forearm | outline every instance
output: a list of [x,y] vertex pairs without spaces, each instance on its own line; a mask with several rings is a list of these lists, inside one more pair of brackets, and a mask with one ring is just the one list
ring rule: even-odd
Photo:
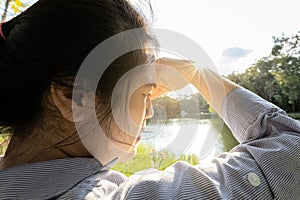
[[237,88],[240,87],[240,86],[228,80],[209,69],[205,68],[204,69],[200,69],[196,71],[194,77],[191,82],[198,90],[205,100],[215,109],[217,113],[221,116],[222,112],[222,104],[227,94],[231,92],[232,90]]

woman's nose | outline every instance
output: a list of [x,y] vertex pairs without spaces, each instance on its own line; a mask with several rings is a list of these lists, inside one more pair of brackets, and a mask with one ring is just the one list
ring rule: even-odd
[[146,109],[146,117],[144,118],[148,119],[152,118],[154,115],[154,110],[152,105],[150,105],[150,107]]

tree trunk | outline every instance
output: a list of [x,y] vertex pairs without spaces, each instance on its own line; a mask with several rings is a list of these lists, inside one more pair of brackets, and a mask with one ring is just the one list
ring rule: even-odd
[[6,0],[5,5],[5,6],[2,16],[1,21],[2,22],[0,23],[5,22],[7,14],[9,4],[11,0]]
[[293,101],[292,107],[294,118],[296,119],[295,107],[295,103]]

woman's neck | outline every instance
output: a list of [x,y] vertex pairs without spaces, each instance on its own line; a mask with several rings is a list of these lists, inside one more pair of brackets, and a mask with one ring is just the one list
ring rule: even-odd
[[[86,149],[80,140],[79,136],[77,134],[76,129],[69,128],[67,133],[65,129],[60,133],[54,132],[50,130],[46,132],[42,132],[37,130],[30,133],[24,138],[17,136],[17,134],[13,135],[12,137],[5,155],[1,161],[0,165],[0,169],[4,169],[28,163],[57,159],[73,157],[91,157],[90,153]],[[70,130],[73,130],[71,134]]]

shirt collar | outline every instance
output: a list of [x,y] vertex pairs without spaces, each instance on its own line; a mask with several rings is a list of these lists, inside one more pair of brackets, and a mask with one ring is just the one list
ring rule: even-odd
[[7,170],[0,170],[0,199],[47,199],[59,196],[67,191],[84,179],[98,172],[106,170],[113,166],[117,162],[118,158],[114,159],[103,167],[99,161],[93,158],[67,158],[65,159],[60,159],[27,164],[6,169]]

